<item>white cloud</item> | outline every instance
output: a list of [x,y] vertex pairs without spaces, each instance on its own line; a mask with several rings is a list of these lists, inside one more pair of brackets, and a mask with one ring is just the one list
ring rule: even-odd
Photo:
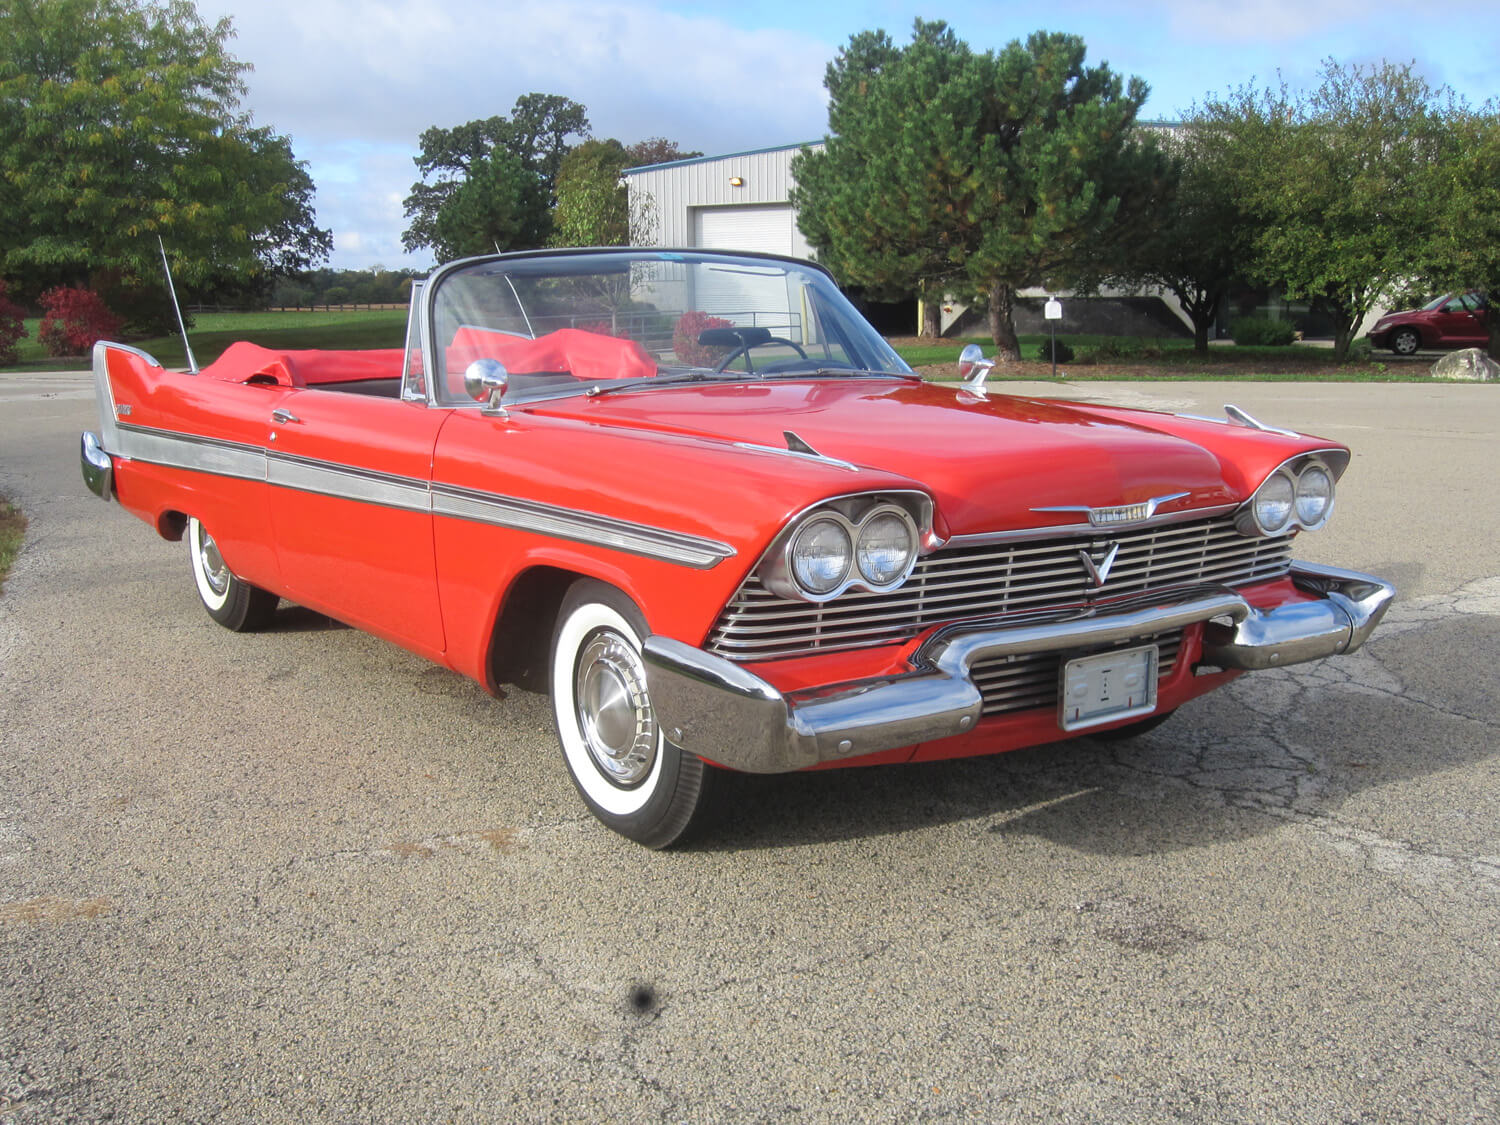
[[317,183],[319,224],[339,232],[333,263],[338,266],[423,264],[404,255],[398,242],[405,223],[400,204],[417,175],[412,164],[421,130],[509,112],[517,96],[533,91],[565,95],[587,106],[594,135],[632,141],[659,135],[710,153],[813,139],[826,129],[826,102],[820,79],[836,46],[790,30],[741,30],[720,19],[685,15],[650,6],[563,0],[522,6],[457,0],[438,6],[419,0],[265,0],[251,6],[224,0],[199,0],[199,10],[207,21],[230,14],[237,32],[232,52],[254,66],[247,105],[258,121],[290,136]]

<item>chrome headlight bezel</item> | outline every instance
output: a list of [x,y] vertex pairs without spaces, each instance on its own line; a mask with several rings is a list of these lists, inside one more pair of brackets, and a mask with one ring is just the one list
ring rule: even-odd
[[[1324,450],[1291,457],[1269,473],[1239,510],[1235,526],[1244,535],[1255,537],[1274,537],[1302,531],[1314,531],[1326,526],[1335,506],[1337,481],[1348,464],[1348,453],[1342,450]],[[1286,516],[1276,525],[1267,519],[1262,510],[1273,492],[1289,491]],[[1318,509],[1310,514],[1305,507],[1305,501],[1322,487],[1318,483],[1320,475],[1327,483],[1327,496]]]
[[[852,588],[880,594],[894,591],[906,582],[923,552],[936,545],[932,535],[932,499],[923,493],[867,493],[836,498],[817,504],[792,518],[763,557],[756,571],[765,587],[779,597],[815,603],[829,602]],[[812,529],[825,520],[836,525],[846,533],[850,547],[848,564],[840,581],[826,590],[811,588],[800,577],[796,559],[797,546]],[[886,582],[874,581],[859,565],[860,546],[865,533],[876,521],[892,517],[905,527],[908,546],[902,564]]]

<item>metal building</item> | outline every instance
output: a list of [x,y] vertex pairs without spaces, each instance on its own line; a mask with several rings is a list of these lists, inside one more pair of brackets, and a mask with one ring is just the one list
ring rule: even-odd
[[[623,173],[628,187],[631,215],[637,217],[635,240],[648,245],[760,251],[812,258],[813,252],[796,226],[795,212],[789,198],[793,181],[789,165],[804,145],[794,144],[725,155],[696,158],[630,169]],[[806,146],[820,150],[821,141]]]

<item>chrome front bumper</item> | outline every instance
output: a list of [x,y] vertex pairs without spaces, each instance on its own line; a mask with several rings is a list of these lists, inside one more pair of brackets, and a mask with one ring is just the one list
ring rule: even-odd
[[744,667],[676,640],[652,635],[643,645],[649,688],[657,718],[670,741],[684,749],[744,772],[782,772],[964,733],[979,723],[984,702],[969,673],[975,663],[1007,655],[1090,650],[1206,621],[1201,664],[1224,669],[1265,669],[1351,652],[1361,646],[1379,622],[1396,590],[1373,576],[1295,561],[1290,575],[1298,588],[1318,598],[1263,610],[1251,606],[1239,593],[1224,587],[1198,586],[1063,616],[977,620],[940,628],[914,652],[909,673],[784,694]]

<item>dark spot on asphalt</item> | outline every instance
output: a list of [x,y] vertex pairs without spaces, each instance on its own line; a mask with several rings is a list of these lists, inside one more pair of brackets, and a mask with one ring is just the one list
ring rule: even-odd
[[658,998],[654,987],[648,983],[638,983],[631,986],[628,995],[628,1004],[632,1012],[642,1016],[651,1012],[656,1008]]

